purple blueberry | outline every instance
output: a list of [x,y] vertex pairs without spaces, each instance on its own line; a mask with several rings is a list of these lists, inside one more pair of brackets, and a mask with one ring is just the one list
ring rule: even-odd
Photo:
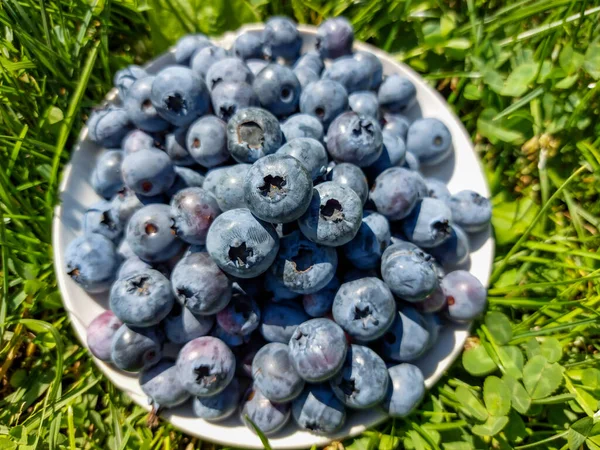
[[214,316],[210,315],[198,315],[193,313],[186,307],[179,306],[179,303],[175,303],[169,315],[164,319],[163,324],[167,339],[172,343],[182,345],[194,339],[207,335],[210,331],[214,323]]
[[344,253],[347,259],[356,267],[360,269],[373,269],[379,267],[381,256],[390,243],[391,236],[389,223],[385,216],[375,212],[365,211],[363,214],[363,220],[357,234],[353,240],[343,246]]
[[381,84],[378,91],[378,99],[382,109],[394,113],[401,113],[406,111],[412,107],[416,102],[416,89],[413,83],[407,78],[398,74],[393,74],[386,77]]
[[280,148],[283,137],[279,123],[275,116],[266,110],[259,108],[249,107],[236,112],[227,124],[227,142],[229,151],[233,157],[237,161],[241,163],[253,163],[262,157],[275,152]]
[[163,358],[155,365],[142,371],[139,376],[139,382],[142,390],[148,397],[150,402],[156,411],[162,408],[171,408],[179,405],[185,402],[189,399],[190,395],[182,386],[177,375],[177,369],[175,365],[175,361],[169,358]]
[[185,126],[193,122],[196,118],[205,114],[210,108],[209,92],[203,80],[188,68],[180,66],[169,66],[159,71],[152,84],[151,99],[153,105],[160,116],[177,127]]
[[382,132],[383,145],[382,152],[378,159],[371,165],[365,168],[365,171],[371,180],[373,180],[380,174],[391,167],[400,166],[403,164],[406,156],[406,146],[403,140],[394,134],[386,130]]
[[137,80],[148,76],[148,73],[142,67],[135,65],[130,65],[122,69],[117,71],[113,78],[113,84],[117,89],[119,93],[119,98],[124,99],[131,85]]
[[337,431],[344,425],[346,418],[346,411],[344,405],[335,395],[329,385],[325,384],[311,384],[306,386],[303,392],[298,398],[293,401],[292,408],[293,417],[298,425],[302,428],[316,434],[328,435]]
[[146,196],[154,196],[166,192],[174,183],[176,174],[172,162],[166,153],[160,150],[153,148],[148,148],[137,152],[128,154],[124,159],[122,165],[122,173],[126,186],[138,194]]
[[125,186],[121,172],[121,167],[124,156],[123,152],[119,150],[110,150],[103,153],[98,159],[91,176],[91,184],[95,192],[99,195],[107,199],[111,198],[119,192]]
[[335,296],[340,286],[340,282],[335,276],[323,289],[311,294],[305,294],[303,297],[303,305],[304,309],[308,315],[314,318],[323,317],[330,312],[332,307]]
[[321,382],[333,378],[340,369],[344,362],[348,346],[344,332],[341,327],[331,320],[323,318],[316,318],[303,323],[296,328],[289,342],[289,352],[294,366],[299,375],[305,380],[311,383]]
[[[252,213],[259,219],[272,223],[286,223],[295,221],[308,209],[313,193],[313,184],[310,174],[302,163],[294,157],[276,154],[265,156],[254,163],[246,173],[243,189],[245,202]],[[216,189],[217,200],[219,200],[220,185]]]
[[111,346],[111,360],[116,367],[122,370],[132,372],[138,372],[155,364],[161,359],[164,336],[159,327],[135,328],[124,324],[118,329],[114,335]]
[[152,105],[151,96],[152,86],[155,79],[153,75],[136,80],[129,88],[126,96],[124,99],[123,105],[132,123],[138,128],[148,132],[160,132],[166,130],[169,126],[168,122],[158,115],[156,108]]
[[235,56],[244,60],[255,58],[262,58],[263,55],[262,50],[262,42],[260,34],[255,32],[245,32],[239,35],[238,35],[233,44],[232,51]]
[[391,326],[395,318],[396,304],[392,293],[383,281],[374,277],[368,277],[344,283],[339,289],[335,297],[332,309],[334,320],[353,338],[361,342],[367,342],[375,340],[383,335]]
[[265,397],[262,392],[254,387],[251,387],[244,396],[241,403],[240,414],[242,421],[250,430],[254,431],[254,429],[247,419],[248,417],[256,427],[260,429],[263,434],[267,436],[271,435],[282,429],[288,422],[291,414],[290,409],[290,405],[286,403],[278,403],[272,402]]
[[121,222],[113,217],[112,204],[106,200],[102,200],[91,207],[85,212],[83,219],[83,229],[85,234],[95,233],[100,234],[115,242],[119,240],[123,232],[123,226]]
[[183,243],[175,234],[172,228],[173,222],[170,206],[162,204],[151,204],[142,208],[135,212],[128,223],[126,239],[134,253],[143,260],[150,262],[157,262],[166,261],[174,256],[181,250]]
[[186,147],[189,153],[195,161],[205,167],[215,167],[225,162],[229,158],[229,154],[227,150],[226,131],[226,124],[220,119],[215,116],[207,115],[197,120],[189,127],[186,137]]
[[256,354],[253,360],[252,367],[252,375],[254,382],[254,387],[260,390],[263,395],[272,402],[282,403],[291,401],[300,395],[304,387],[305,382],[296,371],[290,359],[287,344],[275,342],[266,344]]
[[394,366],[388,369],[390,381],[386,397],[382,406],[384,410],[389,416],[401,418],[407,416],[416,409],[423,399],[425,392],[425,387],[423,375],[420,369],[414,365],[405,363]]
[[317,118],[309,114],[302,114],[298,113],[291,116],[280,126],[286,141],[289,142],[297,138],[312,138],[322,143],[324,136],[323,125]]
[[221,213],[216,200],[213,196],[203,189],[196,187],[190,187],[179,191],[171,200],[170,208],[173,221],[173,228],[179,238],[191,244],[205,244],[208,231],[215,218]]
[[307,238],[316,243],[328,246],[340,246],[352,240],[357,233],[362,221],[362,202],[356,193],[350,188],[331,182],[326,182],[315,186],[313,196],[309,207],[305,214],[298,221],[301,231]]
[[381,353],[384,358],[395,361],[401,362],[412,361],[422,356],[429,347],[430,335],[427,323],[421,314],[415,309],[409,306],[402,306],[395,317],[395,320],[392,326],[382,339]]
[[199,33],[195,34],[185,35],[178,40],[175,46],[174,58],[177,64],[187,65],[190,61],[190,59],[194,53],[203,48],[212,45],[211,41],[204,35]]
[[370,348],[358,345],[351,345],[346,356],[346,360],[340,371],[329,383],[334,393],[347,407],[355,409],[369,409],[382,402],[387,393],[389,381],[388,370],[385,363],[377,353]]
[[300,96],[300,111],[304,114],[308,114],[317,118],[323,125],[325,129],[328,128],[330,123],[340,114],[348,109],[348,94],[343,85],[336,81],[327,79],[323,79],[307,85]]
[[431,256],[434,256],[439,263],[445,266],[456,266],[462,264],[468,260],[470,252],[469,236],[458,226],[454,224],[450,226],[450,237],[440,245],[430,249]]
[[369,188],[367,180],[364,173],[360,167],[350,163],[341,163],[335,165],[329,174],[329,179],[335,183],[351,189],[358,195],[363,205],[366,203],[369,195]]
[[209,230],[206,241],[208,253],[216,263],[223,271],[240,278],[254,278],[267,270],[276,258],[279,247],[279,238],[273,226],[254,217],[249,210],[240,208],[227,211],[217,217]]
[[217,394],[209,397],[194,397],[192,406],[195,416],[210,422],[218,422],[226,419],[232,415],[237,409],[241,394],[241,389],[240,384],[235,377],[224,390]]
[[446,298],[440,285],[434,291],[423,300],[415,304],[415,305],[421,312],[426,313],[435,313],[440,311],[445,308],[446,304]]
[[89,324],[86,331],[87,337],[87,345],[91,353],[97,358],[106,362],[111,362],[111,346],[113,338],[117,330],[121,327],[122,323],[111,310],[107,310],[97,316]]
[[191,58],[190,65],[191,70],[197,75],[203,79],[205,79],[209,68],[215,63],[228,57],[228,54],[226,50],[220,47],[212,45],[208,45],[195,52]]
[[277,342],[287,344],[298,326],[311,318],[294,302],[282,302],[278,303],[268,302],[264,307],[262,314],[262,322],[260,326],[260,331],[265,340],[269,342]]
[[214,195],[221,211],[228,211],[233,209],[246,207],[245,194],[245,180],[252,166],[249,164],[237,164],[229,167],[220,178],[220,182],[215,186]]
[[392,221],[403,219],[408,216],[416,205],[418,201],[424,197],[426,192],[426,186],[421,176],[417,173],[401,167],[393,167],[382,172],[376,179],[371,189],[370,198],[374,203],[378,212],[382,214]]
[[331,124],[327,133],[327,149],[332,158],[337,162],[346,162],[354,164],[360,167],[365,167],[370,165],[377,161],[381,154],[383,149],[383,139],[381,129],[378,122],[374,119],[370,117],[360,116],[353,112],[347,112],[337,117]]
[[417,120],[411,124],[408,130],[406,141],[407,150],[413,154],[418,158],[420,164],[427,166],[436,165],[449,157],[453,150],[452,137],[449,130],[444,123],[437,119],[433,118],[424,118]]
[[298,104],[301,91],[301,86],[293,70],[289,67],[277,64],[269,64],[258,73],[255,78],[252,86],[262,106],[278,117],[284,116],[288,116],[296,111]]
[[295,61],[300,53],[302,43],[302,39],[298,31],[294,22],[285,17],[272,17],[267,21],[263,30],[261,39],[263,47],[263,52],[266,57],[272,60],[280,58],[291,61]]
[[210,257],[207,253],[198,252],[187,255],[178,262],[171,275],[172,288],[175,296],[181,305],[187,308],[194,314],[205,315],[215,314],[227,306],[231,298],[232,293],[231,282]]
[[327,58],[334,59],[351,53],[354,39],[354,32],[352,26],[346,18],[342,17],[336,17],[324,21],[317,29],[316,48],[322,58]]
[[271,272],[286,287],[290,290],[301,294],[314,293],[325,287],[335,275],[338,259],[335,249],[317,244],[304,238],[298,230],[280,239],[280,249],[276,259],[271,268]]
[[438,246],[450,238],[451,234],[451,228],[452,214],[450,209],[444,201],[427,197],[417,204],[403,222],[403,232],[410,241],[422,248],[429,248]]
[[195,339],[189,342],[180,350],[176,363],[179,380],[185,390],[198,397],[210,397],[223,391],[232,380],[234,375],[236,362],[233,354],[227,345],[222,341],[214,337],[204,336]]
[[136,327],[147,327],[158,324],[169,314],[174,302],[169,280],[161,273],[155,270],[147,269],[116,280],[111,289],[110,296],[110,308],[121,321],[128,325]]
[[308,137],[302,137],[290,140],[279,149],[276,154],[290,156],[300,161],[309,173],[314,181],[325,174],[327,169],[328,159],[327,152],[321,143],[316,139]]
[[470,190],[464,190],[452,196],[448,203],[451,209],[454,222],[458,225],[465,231],[469,233],[475,233],[483,230],[489,225],[492,214],[490,201],[486,198],[475,192]]
[[222,329],[227,333],[234,335],[248,336],[259,326],[261,319],[261,310],[253,299],[245,294],[240,292],[235,292],[228,305],[223,309],[217,313],[216,318],[217,322]]
[[128,133],[131,128],[129,117],[125,109],[112,105],[108,105],[92,111],[87,122],[88,134],[91,141],[103,147],[112,148],[119,147],[124,136]]
[[463,270],[458,270],[448,274],[442,279],[441,284],[442,289],[446,298],[447,306],[447,316],[452,320],[458,322],[465,322],[470,321],[482,314],[487,305],[487,293],[486,289],[477,278],[468,272]]
[[254,76],[246,64],[242,59],[234,57],[229,57],[213,62],[206,74],[206,84],[211,92],[220,82],[235,82],[239,83],[243,82],[252,85]]
[[79,285],[85,290],[90,293],[100,293],[108,290],[116,275],[120,261],[113,243],[107,238],[99,234],[89,234],[76,238],[68,244],[65,254],[66,273]]

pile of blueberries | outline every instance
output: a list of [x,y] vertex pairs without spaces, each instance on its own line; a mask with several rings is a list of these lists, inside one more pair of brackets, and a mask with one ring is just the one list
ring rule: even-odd
[[[326,20],[318,29],[316,50],[301,54],[302,40],[295,24],[285,17],[270,18],[262,32],[245,32],[237,37],[232,49],[219,48],[203,35],[188,35],[177,42],[173,63],[154,74],[134,65],[116,73],[117,101],[93,111],[88,120],[88,138],[106,150],[99,154],[90,182],[102,200],[84,213],[82,235],[71,242],[66,252],[66,271],[88,293],[109,292],[110,309],[93,320],[87,331],[89,349],[98,358],[128,372],[139,372],[140,385],[156,409],[174,407],[192,399],[194,413],[203,420],[221,421],[238,411],[243,420],[249,418],[267,435],[277,432],[292,416],[300,428],[327,435],[342,428],[347,411],[379,407],[393,417],[405,417],[420,403],[425,391],[423,374],[412,362],[423,356],[434,344],[445,321],[470,322],[486,308],[486,289],[468,271],[454,270],[469,258],[469,234],[487,229],[492,214],[488,199],[466,190],[452,195],[441,181],[422,177],[418,167],[442,163],[452,152],[451,134],[443,123],[430,117],[409,122],[403,114],[416,103],[416,89],[410,80],[397,74],[384,76],[381,62],[371,53],[353,50],[353,29],[343,17]],[[176,359],[167,358],[165,348],[176,348]]]

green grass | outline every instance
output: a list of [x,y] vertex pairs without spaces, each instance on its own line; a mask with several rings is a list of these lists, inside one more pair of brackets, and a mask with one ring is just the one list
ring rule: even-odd
[[463,356],[429,394],[417,412],[409,419],[392,421],[342,445],[351,450],[372,449],[559,449],[600,448],[600,428],[592,423],[600,397],[599,343],[600,265],[599,247],[600,205],[600,31],[600,1],[583,0],[358,0],[293,0],[271,3],[264,0],[132,0],[110,1],[5,0],[0,5],[0,249],[2,268],[0,327],[0,448],[13,449],[184,449],[217,447],[183,435],[164,422],[152,430],[146,426],[146,413],[121,394],[95,369],[88,355],[75,338],[62,307],[53,272],[50,224],[61,170],[87,113],[109,89],[113,72],[128,63],[141,63],[167,48],[181,33],[197,30],[214,35],[275,14],[293,15],[299,22],[316,23],[329,15],[344,14],[353,21],[359,38],[378,45],[423,74],[448,100],[471,134],[486,169],[493,196],[497,253],[489,294],[491,313],[475,327]]

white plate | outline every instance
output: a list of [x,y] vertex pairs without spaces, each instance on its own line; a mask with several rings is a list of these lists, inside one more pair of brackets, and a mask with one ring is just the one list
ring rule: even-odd
[[[65,305],[74,328],[82,343],[86,346],[86,327],[96,316],[107,308],[107,295],[91,296],[80,288],[66,273],[63,261],[67,244],[81,233],[81,221],[84,211],[99,199],[89,182],[95,161],[101,149],[87,139],[87,129],[83,128],[72,156],[71,163],[65,168],[60,189],[61,205],[56,208],[53,224],[54,261],[59,285]],[[389,55],[369,45],[357,42],[355,50],[367,50],[377,55],[383,64],[385,74],[399,73],[409,78],[416,85],[419,107],[414,108],[409,115],[414,119],[420,115],[427,117],[436,117],[446,124],[452,135],[455,151],[455,156],[439,167],[429,170],[426,174],[446,181],[452,193],[469,188],[489,197],[489,192],[483,172],[468,135],[456,116],[451,112],[444,99],[416,73],[406,66],[397,62]],[[262,445],[258,437],[241,424],[237,416],[223,423],[215,424],[193,417],[190,405],[163,413],[164,417],[185,433],[213,442],[236,447],[262,449]],[[381,411],[374,409],[367,412],[350,414],[344,428],[334,435],[323,437],[299,430],[291,423],[276,435],[269,438],[274,449],[308,448],[313,445],[322,446],[333,440],[355,435],[387,419]],[[460,353],[469,331],[469,325],[456,325],[443,329],[437,344],[417,365],[423,370],[428,389],[435,384]],[[487,284],[493,258],[494,244],[489,231],[474,237],[469,269],[482,283]],[[146,397],[141,390],[136,376],[118,370],[96,359],[96,364],[117,387],[128,393],[137,404],[149,409]],[[314,49],[316,27],[299,26],[304,42],[303,51]],[[152,73],[174,61],[172,53],[168,53],[149,63],[147,69]],[[237,34],[229,33],[214,42],[229,48],[232,44]],[[239,32],[262,30],[262,24],[243,27]],[[115,98],[114,90],[106,97],[109,101]]]

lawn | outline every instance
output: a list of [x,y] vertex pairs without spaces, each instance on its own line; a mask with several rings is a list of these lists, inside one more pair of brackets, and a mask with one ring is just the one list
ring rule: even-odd
[[331,445],[329,449],[545,449],[600,449],[600,425],[593,423],[600,398],[600,254],[600,101],[600,0],[292,0],[271,3],[265,0],[19,0],[0,2],[0,235],[2,275],[0,321],[0,449],[206,449],[219,447],[184,436],[164,421],[150,430],[145,412],[120,393],[99,373],[69,327],[54,277],[50,227],[62,166],[68,161],[72,145],[89,112],[111,86],[113,72],[129,63],[142,63],[167,48],[182,33],[196,31],[214,35],[275,14],[288,14],[303,23],[319,23],[324,17],[343,14],[353,22],[359,39],[378,45],[421,73],[448,101],[470,133],[486,170],[493,196],[497,251],[489,293],[490,311],[474,328],[462,357],[428,395],[419,410],[407,420],[391,421],[350,441]]

